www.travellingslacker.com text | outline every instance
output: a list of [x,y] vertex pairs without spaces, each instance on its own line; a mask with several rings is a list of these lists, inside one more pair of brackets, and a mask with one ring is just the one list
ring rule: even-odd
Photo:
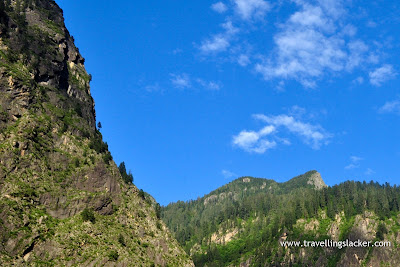
[[347,239],[342,241],[338,241],[327,239],[326,240],[318,241],[310,241],[306,240],[300,241],[280,241],[280,245],[283,247],[300,247],[305,248],[309,247],[314,248],[320,247],[333,248],[338,248],[340,249],[350,247],[389,247],[391,246],[391,242],[387,241],[367,241],[357,240],[353,241]]

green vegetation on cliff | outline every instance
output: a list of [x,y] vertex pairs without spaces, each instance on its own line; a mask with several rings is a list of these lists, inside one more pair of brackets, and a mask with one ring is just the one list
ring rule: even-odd
[[26,0],[8,1],[0,0],[0,266],[102,266],[107,265],[130,266],[192,266],[193,264],[159,218],[159,211],[152,198],[136,188],[131,174],[117,168],[99,130],[97,130],[93,99],[90,93],[90,75],[86,72],[83,59],[64,25],[62,11],[53,0]]
[[[278,183],[272,180],[249,177],[242,177],[226,185],[195,201],[173,203],[163,208],[162,217],[179,242],[192,256],[196,266],[236,266],[247,261],[252,266],[274,266],[278,264],[298,266],[310,265],[329,266],[337,266],[346,254],[344,250],[307,249],[304,256],[299,248],[282,248],[278,242],[284,235],[289,240],[314,240],[358,238],[365,239],[382,239],[389,234],[394,235],[392,242],[397,246],[396,240],[400,223],[399,209],[400,205],[400,188],[388,185],[381,185],[373,182],[367,183],[349,181],[332,187],[326,187],[317,172],[312,171],[284,183]],[[357,223],[365,217],[375,222],[370,225],[372,233],[357,233]],[[367,254],[359,256],[366,262],[372,260],[372,250],[368,260]]]

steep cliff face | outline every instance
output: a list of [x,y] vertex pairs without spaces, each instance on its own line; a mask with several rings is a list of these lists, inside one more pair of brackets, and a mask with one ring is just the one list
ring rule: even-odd
[[320,174],[321,173],[316,172],[312,174],[307,182],[307,184],[309,184],[313,186],[317,189],[321,189],[327,186],[323,180]]
[[140,195],[135,186],[124,182],[95,124],[94,102],[90,93],[90,75],[85,71],[84,60],[64,24],[62,11],[53,0],[26,0],[8,1],[0,0],[0,236],[0,266],[18,265],[91,266],[97,265],[116,266],[150,266],[154,265],[168,266],[192,266],[192,262],[172,237],[165,226],[157,217],[151,201]]
[[[400,257],[398,245],[400,238],[398,230],[400,223],[400,216],[395,216],[386,220],[382,220],[372,212],[367,211],[362,214],[357,215],[352,218],[346,218],[344,212],[336,214],[335,220],[329,220],[324,212],[321,212],[319,217],[309,220],[299,219],[294,228],[296,232],[300,232],[307,237],[313,237],[313,240],[322,240],[324,238],[336,241],[342,241],[346,239],[354,242],[360,240],[372,243],[369,247],[344,247],[340,249],[334,248],[309,247],[297,248],[289,247],[281,248],[281,254],[285,255],[282,262],[282,266],[290,266],[291,263],[301,262],[305,266],[352,266],[356,267],[367,266],[400,266]],[[291,234],[285,235],[284,240],[294,240]],[[377,246],[373,246],[373,244],[378,241]]]

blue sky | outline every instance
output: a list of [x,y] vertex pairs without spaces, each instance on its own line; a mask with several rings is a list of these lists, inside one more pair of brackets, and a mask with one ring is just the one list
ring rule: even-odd
[[400,176],[400,39],[400,3],[396,1],[287,0],[275,1],[252,0],[202,1],[83,1],[56,0],[63,10],[67,26],[86,61],[86,68],[93,77],[91,90],[96,103],[97,120],[103,124],[102,132],[116,162],[125,161],[128,169],[132,170],[136,185],[151,194],[163,205],[173,201],[195,199],[240,176],[246,175],[269,178],[282,182],[312,169],[318,170],[327,184],[332,185],[348,180],[373,180],[398,184]]

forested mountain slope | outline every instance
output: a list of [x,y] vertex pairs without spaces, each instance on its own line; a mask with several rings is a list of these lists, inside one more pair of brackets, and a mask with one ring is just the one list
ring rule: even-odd
[[[196,266],[381,266],[400,266],[400,235],[398,231],[400,227],[399,205],[400,201],[400,188],[388,185],[381,185],[373,182],[365,183],[350,181],[327,188],[318,172],[310,171],[285,183],[278,183],[272,180],[249,177],[242,177],[194,201],[173,203],[163,208],[162,217],[179,242],[192,256]],[[340,241],[348,239],[372,241],[383,240],[391,242],[391,246],[383,248],[316,248],[282,247],[280,241],[326,240],[325,239]]]
[[94,105],[89,86],[91,76],[85,71],[84,60],[64,25],[63,12],[53,0],[0,0],[0,266],[193,266],[192,262],[163,224],[153,207],[152,200],[134,186],[126,173],[120,172],[113,161],[107,145],[103,142],[101,133],[96,129]]

